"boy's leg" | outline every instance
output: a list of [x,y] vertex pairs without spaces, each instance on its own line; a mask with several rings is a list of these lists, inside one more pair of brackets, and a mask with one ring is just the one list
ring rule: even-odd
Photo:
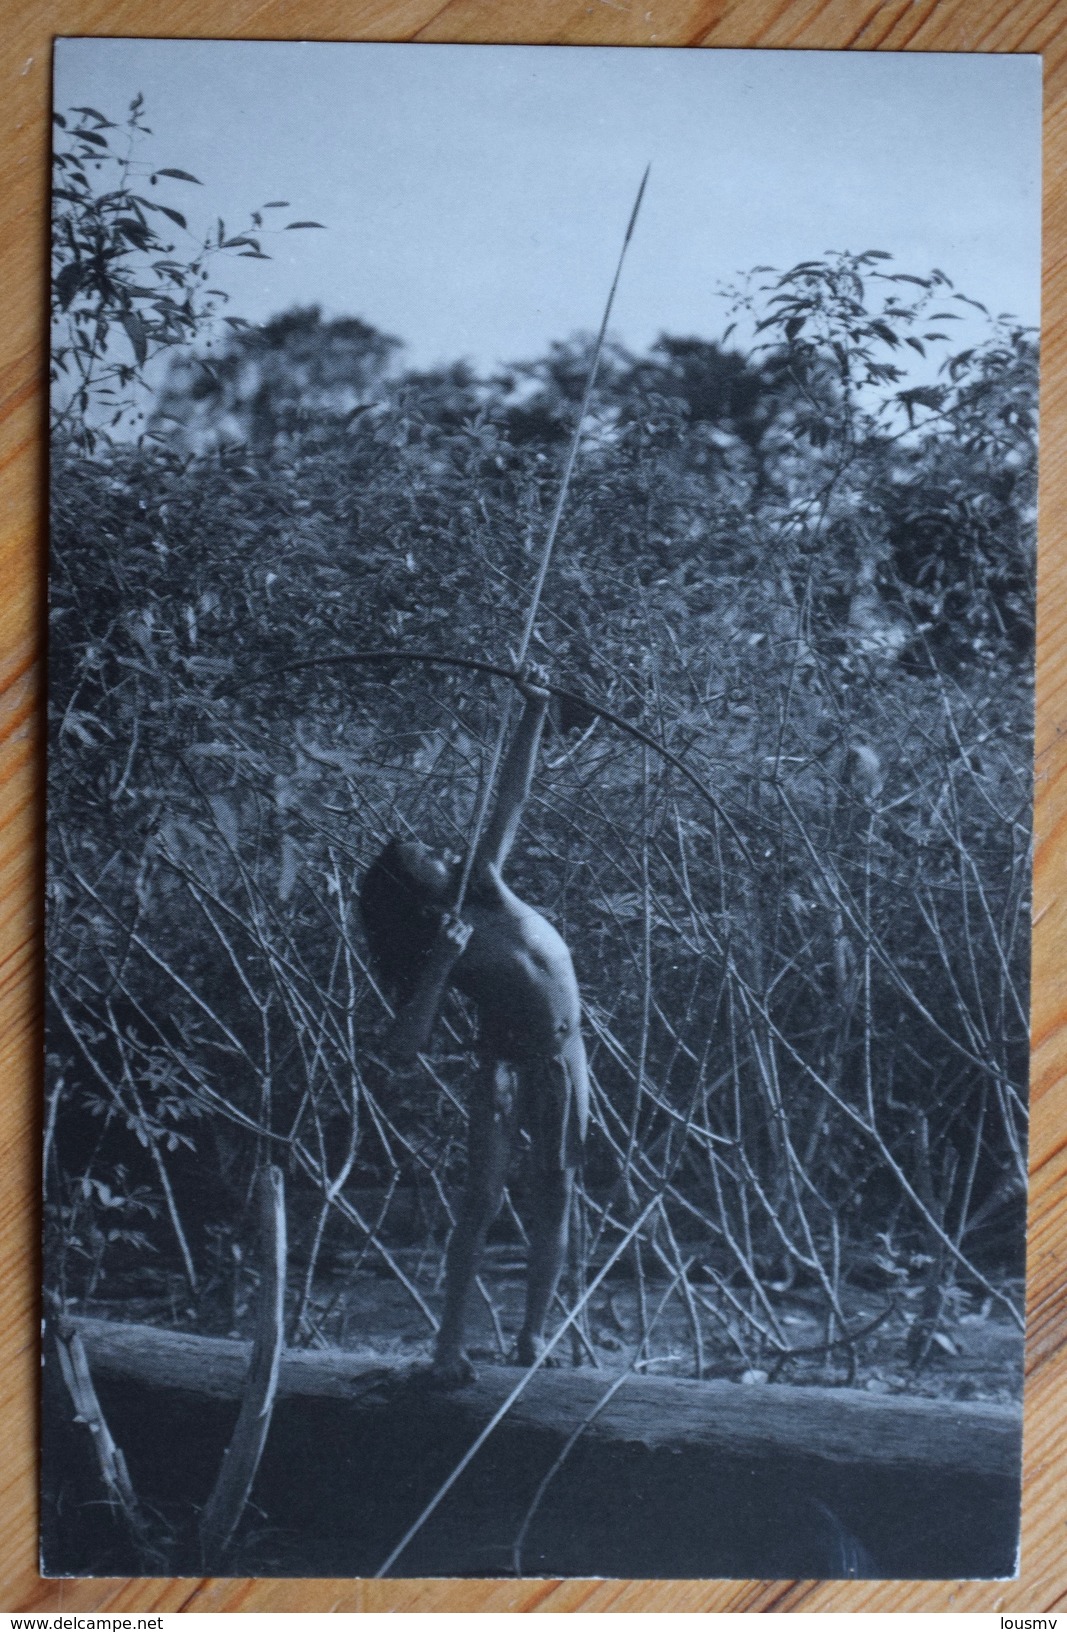
[[524,1323],[516,1344],[516,1358],[523,1367],[531,1365],[543,1348],[545,1320],[565,1262],[574,1170],[536,1168],[531,1181],[534,1192],[531,1198],[526,1309]]
[[540,1063],[523,1083],[523,1118],[533,1144],[530,1185],[529,1232],[530,1237],[525,1321],[516,1346],[516,1356],[520,1364],[530,1366],[542,1349],[546,1318],[565,1263],[574,1176],[587,1121],[588,1091],[581,1038],[575,1038],[580,1058],[569,1052]]
[[488,1229],[500,1209],[514,1135],[517,1088],[513,1068],[499,1061],[480,1072],[469,1110],[468,1166],[466,1185],[448,1247],[446,1263],[445,1306],[435,1345],[433,1372],[445,1381],[460,1383],[473,1379],[474,1370],[462,1349],[470,1295]]

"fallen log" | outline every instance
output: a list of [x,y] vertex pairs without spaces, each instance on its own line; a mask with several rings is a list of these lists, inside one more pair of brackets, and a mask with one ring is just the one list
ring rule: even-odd
[[[1005,1577],[1016,1569],[1019,1513],[1019,1412],[999,1405],[889,1397],[855,1390],[695,1381],[585,1369],[527,1373],[489,1364],[472,1387],[446,1393],[428,1386],[424,1370],[339,1351],[289,1351],[281,1359],[274,1413],[249,1509],[226,1558],[237,1575],[374,1575],[395,1558],[392,1572],[415,1576],[515,1574],[684,1578]],[[153,1512],[189,1516],[202,1508],[238,1415],[251,1357],[247,1343],[83,1319],[77,1323],[105,1417],[127,1458],[133,1485]],[[137,1574],[150,1567],[99,1500],[99,1474],[70,1424],[54,1354],[45,1350],[43,1558],[50,1574]],[[457,1480],[451,1476],[520,1381],[524,1389]],[[171,1561],[171,1574],[196,1573],[202,1561],[195,1539]]]
[[[764,1462],[798,1458],[852,1467],[1019,1479],[1021,1447],[1021,1409],[1010,1405],[883,1395],[852,1389],[692,1380],[636,1373],[629,1376],[586,1432],[590,1439],[660,1451],[699,1449],[726,1457]],[[94,1373],[231,1401],[242,1397],[252,1345],[193,1333],[80,1318],[75,1322]],[[426,1398],[426,1382],[410,1366],[384,1365],[345,1351],[287,1351],[281,1357],[277,1396],[346,1402],[355,1417],[395,1411],[409,1392]],[[534,1375],[506,1418],[510,1426],[566,1435],[591,1412],[615,1380],[606,1371],[547,1368]],[[485,1366],[472,1386],[435,1397],[435,1409],[478,1432],[500,1406],[522,1374],[515,1367]]]

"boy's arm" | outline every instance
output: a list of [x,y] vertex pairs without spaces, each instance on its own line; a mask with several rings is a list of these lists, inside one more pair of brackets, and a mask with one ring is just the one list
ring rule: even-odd
[[398,1009],[385,1041],[386,1054],[398,1065],[408,1065],[427,1047],[442,999],[455,964],[465,948],[471,933],[471,926],[447,914],[428,956],[427,961],[412,994]]
[[529,797],[549,700],[549,692],[539,685],[525,680],[522,687],[526,701],[523,712],[507,752],[501,772],[495,807],[479,844],[472,870],[474,877],[487,870],[499,871],[506,861],[516,837],[525,805]]

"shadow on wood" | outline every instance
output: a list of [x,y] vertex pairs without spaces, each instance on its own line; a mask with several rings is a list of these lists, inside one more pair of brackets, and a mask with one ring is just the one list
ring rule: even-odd
[[[1019,1412],[1006,1406],[882,1396],[844,1389],[750,1386],[635,1375],[628,1377],[556,1475],[529,1531],[523,1554],[525,1573],[554,1575],[822,1577],[976,1577],[1011,1575],[1017,1556]],[[470,1389],[437,1393],[412,1371],[375,1366],[353,1353],[299,1351],[282,1357],[274,1422],[252,1498],[257,1511],[245,1517],[228,1562],[234,1574],[373,1574],[522,1374],[509,1367],[488,1367]],[[167,1331],[84,1320],[77,1323],[109,1416],[121,1435],[136,1483],[160,1505],[201,1500],[233,1421],[248,1365],[248,1344]],[[568,1435],[616,1380],[607,1373],[582,1369],[539,1372],[396,1567],[405,1576],[510,1574],[511,1549],[537,1487]],[[53,1519],[46,1528],[46,1565],[57,1573],[87,1568],[73,1529]]]

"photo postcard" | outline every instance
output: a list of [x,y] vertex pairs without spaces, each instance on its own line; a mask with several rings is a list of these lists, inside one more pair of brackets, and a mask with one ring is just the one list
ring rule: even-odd
[[1039,275],[1040,59],[1032,56],[61,39],[55,50],[41,1567],[48,1576],[1005,1578],[1018,1570],[1024,1286]]

